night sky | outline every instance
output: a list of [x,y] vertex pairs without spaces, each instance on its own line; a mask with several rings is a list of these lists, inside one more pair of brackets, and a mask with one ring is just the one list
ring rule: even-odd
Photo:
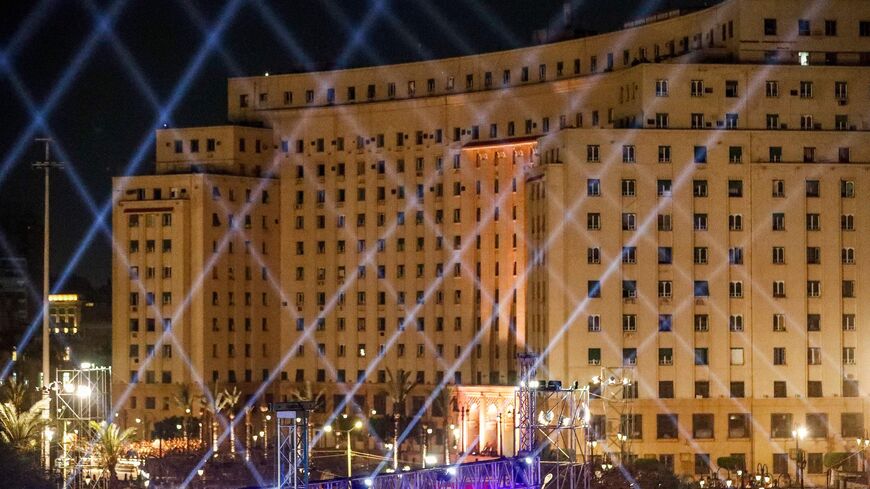
[[[332,68],[340,58],[345,66],[361,66],[476,53],[531,45],[533,31],[558,25],[563,18],[565,0],[298,0],[264,3],[258,0],[202,1],[184,3],[176,0],[80,1],[36,1],[0,1],[0,230],[9,245],[31,260],[31,273],[38,274],[41,266],[42,178],[29,165],[42,154],[30,140],[48,134],[43,129],[33,132],[19,153],[15,149],[35,119],[19,91],[26,90],[38,109],[56,92],[55,106],[41,116],[64,151],[65,170],[52,174],[52,276],[60,275],[80,247],[94,218],[72,178],[76,173],[98,208],[109,198],[112,176],[122,175],[140,146],[148,149],[132,173],[153,173],[153,133],[162,124],[148,98],[146,84],[162,106],[168,102],[205,41],[203,32],[216,33],[215,24],[226,7],[238,6],[218,41],[191,78],[186,90],[177,92],[178,103],[168,115],[168,125],[177,127],[218,124],[226,121],[226,77]],[[572,0],[575,23],[582,31],[604,31],[619,27],[625,21],[672,8],[704,5],[704,0]],[[98,232],[72,271],[99,287],[110,281],[110,239]],[[78,56],[96,32],[89,55]],[[118,12],[113,22],[103,15],[114,9]],[[64,73],[73,74],[63,84]],[[140,74],[130,73],[134,65]]]

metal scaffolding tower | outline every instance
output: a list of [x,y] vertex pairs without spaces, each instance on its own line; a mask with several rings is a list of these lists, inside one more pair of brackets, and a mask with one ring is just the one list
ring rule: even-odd
[[276,414],[277,436],[277,489],[296,489],[308,487],[309,467],[308,417],[314,406],[314,402],[308,401],[274,403],[272,409]]
[[77,487],[87,480],[90,487],[104,487],[109,483],[88,445],[92,442],[90,422],[107,422],[111,407],[111,367],[84,366],[80,369],[56,370],[56,379],[52,386],[55,397],[55,413],[58,426],[62,432],[60,438],[61,455],[57,468],[62,474],[66,487]]

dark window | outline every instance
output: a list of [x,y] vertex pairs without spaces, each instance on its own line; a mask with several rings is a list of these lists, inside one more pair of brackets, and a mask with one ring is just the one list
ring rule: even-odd
[[658,386],[658,390],[659,398],[666,399],[670,399],[674,398],[674,385],[673,381],[659,381]]
[[657,439],[674,439],[678,438],[678,414],[657,414],[656,419],[657,425],[656,429]]
[[709,413],[692,414],[692,428],[693,438],[700,439],[710,439],[714,438],[714,415]]

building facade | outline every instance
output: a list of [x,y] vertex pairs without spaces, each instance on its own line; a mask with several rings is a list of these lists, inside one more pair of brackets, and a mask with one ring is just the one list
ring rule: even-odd
[[[157,175],[115,179],[114,239],[125,250],[114,257],[113,366],[122,419],[160,420],[176,410],[171,400],[178,383],[237,386],[258,403],[284,399],[308,382],[325,395],[323,411],[393,412],[388,381],[401,369],[417,384],[405,413],[427,416],[439,386],[451,384],[515,385],[515,355],[522,350],[541,354],[538,376],[586,385],[605,368],[624,372],[620,417],[611,422],[605,401],[592,401],[598,453],[617,451],[616,433],[627,434],[630,455],[659,457],[681,474],[710,473],[718,457],[735,455],[751,467],[763,462],[775,473],[794,473],[792,429],[807,425],[808,477],[818,477],[823,453],[850,450],[868,422],[868,371],[861,359],[869,347],[866,279],[870,181],[869,126],[870,5],[861,1],[729,0],[706,10],[639,21],[622,31],[510,51],[389,66],[229,80],[229,126],[160,130],[157,135]],[[514,421],[491,425],[482,413],[476,431],[504,449]],[[471,450],[478,441],[463,424],[462,447]],[[457,417],[440,415],[439,426],[458,425]]]

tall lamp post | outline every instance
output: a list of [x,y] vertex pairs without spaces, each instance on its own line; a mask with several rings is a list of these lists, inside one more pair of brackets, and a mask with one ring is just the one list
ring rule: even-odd
[[433,432],[432,427],[423,426],[423,431],[422,435],[423,439],[422,450],[422,464],[423,468],[426,468],[430,462],[428,453],[429,437]]
[[805,462],[800,447],[800,440],[805,439],[807,435],[807,428],[803,426],[798,426],[792,432],[792,434],[795,439],[796,447],[796,478],[799,480],[800,488],[804,489],[804,479],[803,475]]
[[619,442],[620,456],[619,461],[620,459],[620,465],[625,465],[625,443],[629,437],[622,433],[617,433],[617,439]]
[[[351,437],[351,432],[356,429],[362,429],[363,423],[360,419],[354,422],[352,427],[346,430],[334,430],[338,433],[344,433],[346,436],[347,446],[346,450],[347,472],[348,479],[352,478],[352,460]],[[329,433],[333,431],[332,425],[326,425],[323,429],[324,432]]]
[[[49,399],[50,395],[48,387],[50,376],[50,333],[49,296],[50,290],[49,279],[50,217],[50,169],[55,168],[61,168],[61,164],[50,160],[50,139],[36,139],[36,141],[44,143],[45,156],[43,161],[33,162],[32,167],[38,170],[44,170],[44,216],[43,273],[42,324],[42,399]],[[50,471],[51,465],[50,445],[51,441],[45,430],[43,434],[42,452],[43,466],[46,471]],[[50,408],[46,403],[46,407],[42,412],[42,417],[47,423],[50,418]]]

